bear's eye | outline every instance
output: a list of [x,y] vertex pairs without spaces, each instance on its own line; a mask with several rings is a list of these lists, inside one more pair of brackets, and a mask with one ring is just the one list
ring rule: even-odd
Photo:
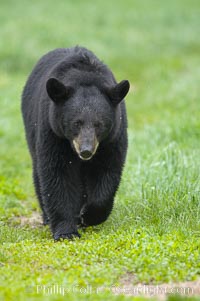
[[79,128],[83,125],[83,121],[79,120],[78,120],[74,122],[74,127]]

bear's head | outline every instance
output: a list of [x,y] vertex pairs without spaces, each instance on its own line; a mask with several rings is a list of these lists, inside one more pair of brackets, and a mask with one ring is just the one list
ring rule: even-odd
[[129,91],[129,82],[125,80],[110,87],[105,87],[101,89],[94,85],[82,85],[75,87],[67,85],[55,78],[49,78],[46,84],[46,88],[48,95],[52,101],[50,107],[50,124],[52,129],[57,136],[68,139],[72,147],[82,160],[90,160],[95,155],[98,145],[113,135],[114,132],[120,122],[121,116],[120,118],[121,111],[119,105]]

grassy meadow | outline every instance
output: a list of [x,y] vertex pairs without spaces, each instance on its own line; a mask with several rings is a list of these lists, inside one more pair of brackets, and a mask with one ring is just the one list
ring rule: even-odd
[[[73,0],[48,1],[0,0],[0,300],[118,300],[147,300],[143,297],[115,294],[111,288],[116,287],[122,289],[128,285],[133,287],[139,283],[146,285],[158,285],[167,283],[199,281],[200,275],[200,26],[200,4],[198,0],[170,0],[166,1],[150,0],[89,1]],[[127,160],[120,188],[116,197],[114,210],[109,218],[104,224],[81,231],[81,239],[54,243],[48,227],[43,227],[37,220],[40,212],[34,192],[31,171],[31,162],[25,139],[20,109],[20,99],[22,90],[27,77],[37,60],[47,51],[60,47],[70,47],[78,44],[89,48],[112,69],[118,81],[128,79],[131,83],[131,90],[126,99],[129,124],[129,146]],[[181,297],[173,295],[167,300],[187,300],[186,294]],[[200,300],[198,296],[190,296],[190,300]],[[156,296],[152,296],[152,300],[156,300]]]

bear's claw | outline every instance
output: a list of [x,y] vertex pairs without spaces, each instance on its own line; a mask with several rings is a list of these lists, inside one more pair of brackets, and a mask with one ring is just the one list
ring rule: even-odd
[[55,234],[54,236],[54,240],[57,241],[68,239],[69,240],[73,239],[78,237],[79,238],[81,237],[79,233],[77,232],[74,232],[70,233],[65,233]]

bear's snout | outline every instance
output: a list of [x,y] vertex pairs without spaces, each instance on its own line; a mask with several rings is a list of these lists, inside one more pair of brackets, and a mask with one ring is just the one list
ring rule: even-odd
[[73,145],[79,157],[83,160],[90,160],[95,154],[99,144],[97,139],[95,133],[90,131],[91,132],[88,132],[80,133],[78,137],[73,140]]

